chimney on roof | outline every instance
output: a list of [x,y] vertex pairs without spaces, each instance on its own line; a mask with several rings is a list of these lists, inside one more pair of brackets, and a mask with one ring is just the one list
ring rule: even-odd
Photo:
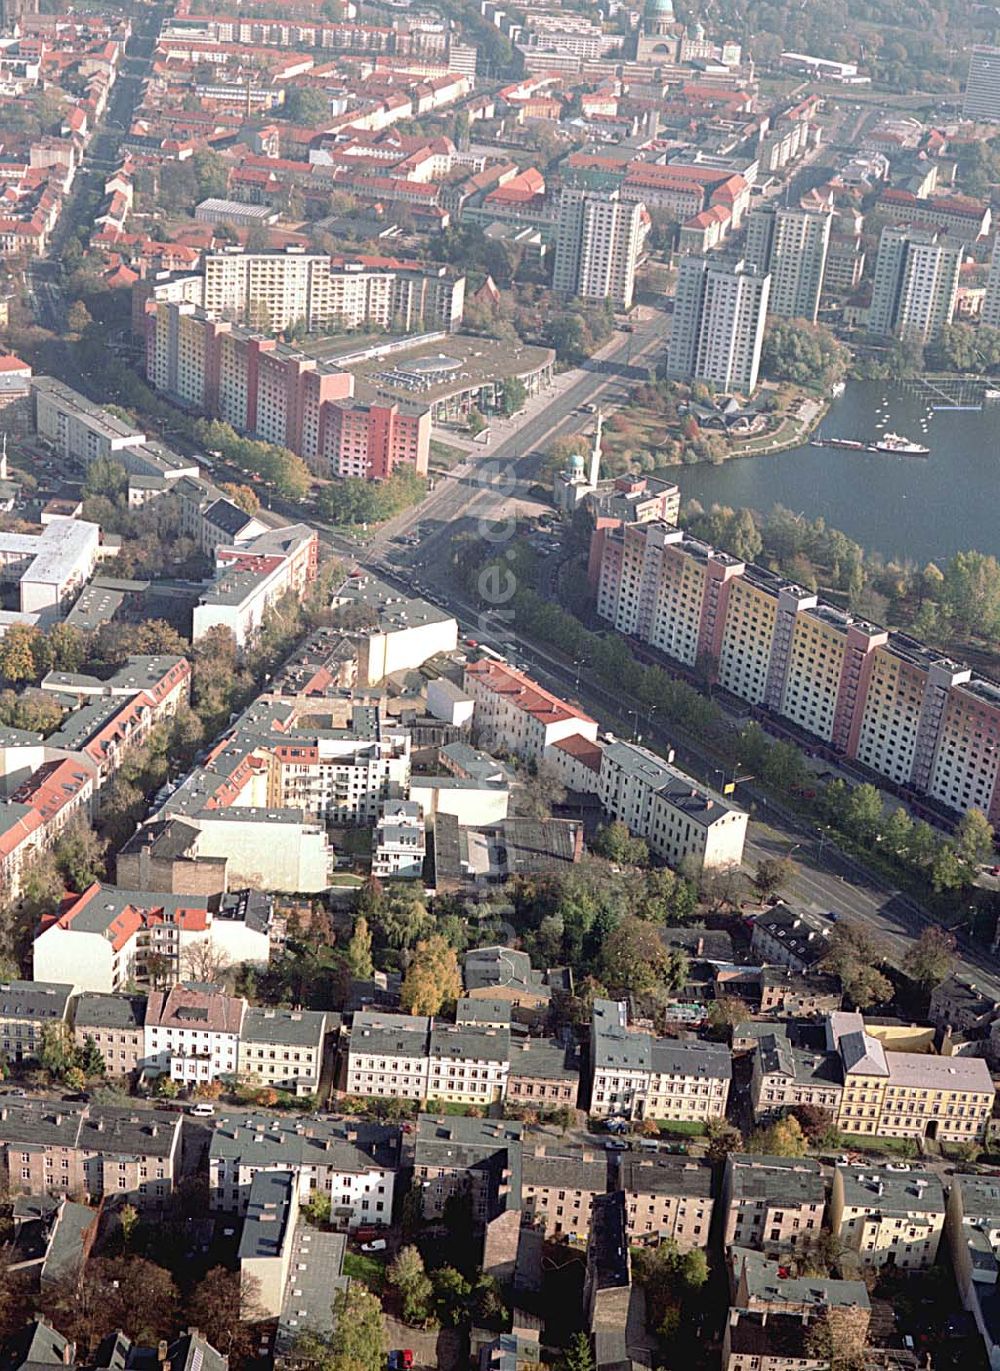
[[166,1361],[168,1350],[168,1343],[165,1339],[161,1339],[158,1343],[157,1348],[157,1361],[162,1364]]
[[75,1360],[75,1344],[71,1342],[66,1342],[63,1348],[62,1357],[63,1364],[68,1366],[73,1364]]

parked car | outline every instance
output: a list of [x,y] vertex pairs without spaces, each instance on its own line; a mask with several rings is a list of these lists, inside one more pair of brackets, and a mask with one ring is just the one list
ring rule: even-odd
[[387,1250],[387,1242],[383,1239],[377,1239],[372,1241],[361,1244],[361,1251],[368,1253]]
[[886,1166],[886,1170],[894,1172],[906,1173],[910,1172],[912,1168],[908,1163],[902,1162],[889,1162]]
[[199,1101],[191,1107],[190,1112],[191,1116],[197,1118],[209,1118],[214,1117],[214,1107],[210,1104],[204,1101]]
[[606,1150],[621,1151],[628,1150],[629,1143],[620,1138],[609,1138],[604,1140],[604,1146]]

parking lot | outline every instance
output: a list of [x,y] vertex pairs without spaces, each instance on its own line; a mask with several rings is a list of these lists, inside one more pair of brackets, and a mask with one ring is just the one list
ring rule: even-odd
[[413,1368],[439,1368],[443,1371],[455,1371],[461,1360],[461,1338],[455,1329],[424,1331],[413,1328],[386,1314],[384,1318],[386,1347],[388,1352],[410,1348],[414,1353]]

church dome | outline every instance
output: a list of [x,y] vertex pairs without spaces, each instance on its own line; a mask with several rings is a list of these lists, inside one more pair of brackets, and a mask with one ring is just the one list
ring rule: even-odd
[[647,0],[645,12],[647,16],[662,18],[667,18],[673,21],[674,17],[674,11],[673,0]]

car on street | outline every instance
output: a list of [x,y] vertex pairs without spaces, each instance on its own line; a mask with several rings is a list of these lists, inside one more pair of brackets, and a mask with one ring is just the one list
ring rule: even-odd
[[210,1118],[214,1116],[214,1107],[207,1102],[201,1101],[192,1106],[189,1112],[193,1118]]
[[376,1239],[369,1242],[365,1242],[361,1244],[361,1251],[368,1253],[387,1250],[387,1242],[383,1239]]

